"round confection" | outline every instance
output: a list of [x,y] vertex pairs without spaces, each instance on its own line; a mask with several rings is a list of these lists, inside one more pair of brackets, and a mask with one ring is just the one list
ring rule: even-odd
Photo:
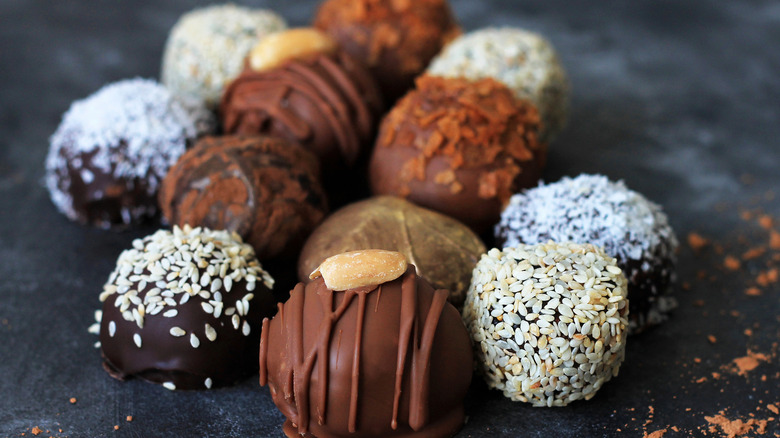
[[506,86],[492,79],[483,79],[472,82],[465,79],[424,76],[417,80],[417,88],[399,101],[382,122],[369,169],[369,177],[373,193],[402,196],[420,205],[449,215],[465,223],[479,233],[488,229],[498,221],[503,206],[518,189],[535,185],[540,177],[546,156],[546,145],[538,141],[539,120],[536,108],[528,102],[516,99]]
[[465,225],[452,218],[431,210],[420,207],[403,199],[390,196],[379,196],[348,205],[331,214],[311,235],[303,248],[298,263],[298,279],[305,282],[309,281],[308,275],[326,258],[343,252],[368,249],[381,249],[401,252],[417,268],[417,272],[437,289],[446,289],[450,291],[449,301],[457,307],[462,305],[474,267],[480,256],[486,249],[479,237]]
[[[348,283],[329,287],[328,274],[344,279],[350,279],[344,268],[333,266],[326,272],[323,262],[322,276],[307,284],[299,283],[274,319],[264,321],[260,351],[260,382],[268,385],[274,402],[287,418],[283,428],[288,437],[334,437],[339,436],[362,437],[450,437],[460,429],[464,420],[463,401],[471,380],[473,361],[468,335],[455,308],[446,301],[447,291],[433,289],[428,282],[415,274],[413,265],[395,271],[388,277],[382,269],[369,274],[369,278],[385,278],[387,281],[355,283],[368,285],[350,287]],[[355,266],[377,265],[360,260]]]
[[461,35],[446,46],[442,52],[434,58],[427,70],[428,74],[451,77],[465,77],[473,80],[488,77],[494,78],[508,86],[518,98],[530,100],[537,106],[542,120],[541,140],[548,143],[562,130],[566,122],[568,109],[569,85],[566,75],[555,49],[548,41],[538,34],[515,28],[488,28]]
[[414,78],[420,75],[431,60],[445,44],[461,33],[447,0],[326,0],[321,5],[315,18],[314,25],[334,37],[348,53],[366,64],[377,79],[387,102],[391,103],[413,87]]
[[213,129],[213,117],[201,106],[173,98],[166,88],[151,80],[131,79],[108,85],[87,98],[73,103],[50,140],[50,147],[46,161],[46,184],[53,202],[58,209],[72,220],[105,228],[124,226],[141,221],[157,214],[156,197],[159,184],[169,169],[196,137]]
[[501,390],[506,397],[538,406],[564,406],[576,400],[592,398],[604,383],[617,375],[625,353],[628,306],[625,277],[614,259],[595,246],[550,242],[543,244],[491,249],[477,264],[464,306],[463,317],[475,344],[478,366],[489,387]]
[[161,77],[164,84],[176,94],[186,96],[205,103],[209,108],[215,107],[218,103],[225,85],[240,73],[244,64],[244,59],[254,45],[266,35],[287,28],[284,19],[272,11],[251,9],[228,4],[211,6],[194,10],[183,15],[174,26],[168,38],[163,56]]
[[260,260],[295,257],[306,238],[327,213],[327,202],[320,182],[319,165],[315,156],[300,146],[279,138],[256,136],[205,137],[182,156],[164,180],[159,195],[159,202],[165,219],[171,224],[200,226],[237,232],[243,239],[253,246]]
[[676,250],[679,243],[660,206],[649,201],[642,195],[627,188],[622,181],[613,182],[600,175],[581,175],[575,178],[564,178],[558,182],[540,186],[512,197],[495,229],[497,244],[507,246],[540,243],[550,240],[589,243],[599,246],[616,259],[628,279],[631,308],[630,333],[636,333],[665,320],[669,311],[676,307],[676,301],[671,295],[676,276]]
[[346,54],[339,51],[334,54],[316,53],[302,59],[291,59],[280,66],[269,70],[257,71],[247,68],[226,89],[220,105],[220,115],[224,132],[244,134],[265,134],[282,138],[300,143],[319,157],[326,173],[333,169],[343,169],[355,163],[373,137],[382,106],[381,99],[376,83],[367,71]]
[[257,358],[262,318],[274,314],[274,300],[270,290],[274,281],[258,262],[252,249],[235,234],[203,228],[174,227],[173,231],[160,230],[152,235],[133,241],[133,248],[123,251],[100,296],[103,307],[93,331],[99,331],[101,349],[105,368],[111,376],[121,380],[135,376],[164,386],[169,389],[200,389],[230,385],[257,371]]

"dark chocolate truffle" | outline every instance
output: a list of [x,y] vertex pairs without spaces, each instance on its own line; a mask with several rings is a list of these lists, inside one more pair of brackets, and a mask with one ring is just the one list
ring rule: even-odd
[[157,213],[156,197],[159,184],[168,170],[184,152],[189,142],[214,128],[212,117],[203,106],[175,98],[162,86],[151,80],[133,79],[110,84],[84,100],[74,102],[50,140],[50,147],[46,163],[46,183],[55,206],[71,220],[104,228],[126,226],[153,216]]
[[325,261],[316,274],[323,275],[308,284],[299,283],[273,320],[264,320],[260,352],[260,383],[268,385],[274,402],[287,418],[284,429],[288,437],[393,437],[450,437],[459,430],[464,420],[463,402],[472,376],[472,355],[468,335],[456,309],[446,301],[447,291],[435,290],[410,267],[399,253],[386,251],[360,251],[335,256]]
[[332,168],[343,169],[354,164],[364,151],[374,134],[378,117],[383,107],[376,83],[364,68],[343,52],[338,51],[333,54],[318,53],[301,59],[292,59],[273,69],[262,71],[253,71],[248,65],[238,78],[227,87],[220,105],[221,120],[226,133],[252,134],[266,134],[297,142],[315,153],[321,159],[325,171]]
[[276,257],[295,257],[307,236],[327,213],[327,202],[319,178],[319,165],[315,156],[300,146],[279,138],[256,136],[225,136],[221,137],[208,137],[200,141],[173,166],[164,181],[159,196],[160,206],[166,219],[172,224],[198,226],[235,231],[254,248],[259,259],[266,260]]
[[373,193],[400,195],[420,205],[450,215],[481,233],[497,222],[503,207],[513,193],[538,182],[546,156],[546,146],[538,141],[539,117],[536,108],[528,102],[516,99],[506,86],[492,79],[482,79],[472,82],[464,79],[424,76],[417,80],[417,88],[402,99],[383,120],[370,164],[369,176]]
[[311,235],[304,246],[298,264],[298,276],[301,281],[308,282],[310,273],[326,258],[347,251],[367,249],[381,249],[401,252],[417,269],[419,274],[438,289],[446,289],[450,291],[449,301],[458,307],[462,304],[474,267],[480,256],[486,249],[480,238],[466,226],[454,219],[434,211],[426,209],[400,198],[389,196],[380,196],[348,205],[330,215]]
[[564,178],[560,181],[528,190],[512,197],[495,229],[497,244],[505,246],[515,246],[521,243],[532,244],[545,242],[549,240],[588,243],[600,246],[611,256],[616,258],[628,280],[628,295],[630,302],[630,333],[636,333],[665,320],[669,311],[676,306],[676,301],[671,295],[675,281],[676,250],[678,242],[666,216],[658,205],[649,201],[642,195],[627,188],[623,182],[612,182],[600,175],[581,175],[575,178]]
[[150,236],[135,240],[132,248],[122,253],[100,296],[104,306],[98,322],[100,342],[105,369],[114,377],[122,380],[133,376],[164,385],[167,389],[197,389],[229,385],[257,371],[258,346],[262,319],[274,313],[274,301],[270,290],[274,281],[261,267],[250,246],[242,243],[239,236],[225,232],[187,226],[181,229],[175,226],[173,231],[161,230]]
[[327,0],[321,4],[314,22],[315,26],[334,37],[346,52],[365,63],[377,79],[387,102],[393,102],[413,87],[415,77],[419,76],[445,44],[461,33],[447,0]]

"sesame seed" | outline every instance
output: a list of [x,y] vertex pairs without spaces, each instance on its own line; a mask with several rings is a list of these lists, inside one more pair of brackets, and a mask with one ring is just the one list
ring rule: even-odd
[[204,386],[208,389],[211,389],[213,383],[211,378],[206,378],[204,382]]
[[169,390],[175,390],[176,388],[175,384],[172,382],[164,382],[162,386]]
[[193,348],[198,348],[200,344],[200,341],[197,336],[193,333],[190,336],[190,343]]
[[113,320],[109,322],[108,327],[108,332],[110,337],[114,337],[114,336],[116,332],[116,324]]
[[207,322],[205,325],[205,332],[206,336],[209,341],[215,341],[217,337],[217,333],[215,329],[210,325]]
[[176,337],[180,337],[185,335],[186,333],[187,332],[178,327],[172,327],[169,332],[172,336]]
[[244,336],[248,336],[250,333],[251,329],[249,324],[248,321],[245,320],[243,323],[242,330],[242,332]]
[[133,339],[135,344],[138,348],[141,348],[142,346],[142,340],[140,334],[137,334],[137,333],[133,335]]

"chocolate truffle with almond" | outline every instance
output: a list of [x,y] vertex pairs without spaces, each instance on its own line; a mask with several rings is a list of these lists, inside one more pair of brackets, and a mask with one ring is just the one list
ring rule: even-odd
[[469,337],[456,309],[447,302],[447,291],[433,289],[398,252],[368,250],[339,254],[324,261],[312,275],[315,280],[308,284],[299,283],[273,320],[264,319],[260,348],[260,383],[269,387],[273,401],[287,418],[283,428],[287,437],[451,437],[462,427],[464,420],[463,402],[471,380],[473,362]]
[[186,226],[163,230],[133,242],[133,247],[122,252],[99,297],[104,307],[96,316],[98,321],[89,331],[99,334],[104,367],[111,376],[121,380],[136,377],[163,385],[169,389],[205,389],[232,384],[256,372],[259,339],[262,319],[274,313],[274,300],[270,290],[275,282],[255,258],[254,251],[234,233]]
[[413,87],[415,77],[421,74],[435,55],[451,40],[461,33],[447,0],[327,0],[321,4],[314,22],[314,26],[334,37],[345,51],[366,64],[377,79],[387,102],[392,103]]
[[402,98],[383,120],[369,167],[369,176],[373,193],[402,196],[420,205],[450,215],[481,233],[497,222],[503,207],[513,193],[536,184],[541,175],[546,156],[546,145],[538,140],[540,125],[538,112],[531,103],[516,98],[506,86],[490,78],[471,81],[465,79],[424,76],[417,80],[417,88]]
[[308,235],[327,213],[326,199],[320,183],[319,165],[315,156],[297,144],[278,138],[255,136],[226,136],[222,137],[208,137],[200,141],[173,166],[163,182],[158,201],[165,217],[170,224],[200,226],[235,231],[252,246],[261,260],[295,256]]
[[220,110],[221,122],[226,133],[253,134],[267,134],[299,143],[316,154],[322,162],[324,171],[347,168],[353,165],[364,152],[375,132],[376,124],[383,107],[378,88],[373,78],[363,66],[338,48],[336,43],[328,36],[314,29],[294,29],[266,37],[250,52],[244,72],[227,87],[221,101]]

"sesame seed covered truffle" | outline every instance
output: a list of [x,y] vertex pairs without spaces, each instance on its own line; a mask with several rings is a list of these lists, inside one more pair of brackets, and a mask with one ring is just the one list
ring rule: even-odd
[[224,86],[241,72],[245,58],[253,46],[266,35],[287,28],[284,19],[272,11],[245,8],[231,4],[225,4],[196,9],[183,15],[174,26],[168,38],[163,56],[161,77],[164,84],[170,88],[173,93],[189,97],[205,103],[210,108],[214,108],[218,103]]
[[198,389],[229,385],[256,372],[258,348],[262,319],[274,313],[274,300],[270,291],[274,281],[254,257],[254,250],[235,233],[186,226],[172,231],[160,230],[152,235],[133,241],[133,248],[123,251],[100,296],[103,307],[96,324],[90,330],[99,333],[104,367],[111,376],[121,380],[135,376],[164,386],[169,389]]
[[642,195],[627,188],[622,181],[612,182],[606,176],[585,174],[574,178],[564,178],[558,182],[540,186],[513,196],[503,213],[500,222],[495,229],[497,244],[505,246],[516,246],[521,243],[534,244],[549,240],[588,243],[600,246],[611,256],[615,258],[628,279],[628,291],[631,304],[631,333],[635,333],[665,320],[669,311],[676,306],[676,301],[671,295],[676,277],[676,251],[678,242],[666,216],[660,206],[649,201]]
[[184,152],[187,146],[198,136],[207,133],[214,128],[213,117],[203,106],[173,97],[166,88],[152,80],[130,79],[107,85],[87,98],[73,103],[50,140],[50,147],[46,161],[46,184],[54,205],[71,220],[104,228],[127,226],[155,215],[157,211],[156,196],[159,185],[169,169]]
[[460,29],[446,0],[326,0],[320,6],[313,25],[334,37],[345,51],[367,65],[379,83],[387,103],[392,103],[414,86],[414,78],[421,74],[431,60],[445,44],[460,33]]
[[462,314],[475,346],[478,365],[489,387],[501,390],[506,397],[538,406],[564,406],[576,400],[592,398],[604,383],[616,376],[625,355],[628,304],[626,296],[626,280],[615,260],[594,245],[549,242],[537,245],[523,245],[491,250],[477,263]]
[[489,77],[502,82],[510,88],[518,98],[530,100],[537,106],[542,120],[541,140],[548,143],[562,130],[566,122],[568,108],[569,86],[565,72],[552,45],[540,35],[517,28],[506,27],[504,28],[490,28],[474,31],[460,36],[447,45],[441,53],[434,58],[427,70],[427,74],[451,77],[463,77],[473,80]]
[[546,145],[538,141],[539,119],[537,109],[528,102],[517,99],[506,86],[490,78],[471,81],[460,78],[445,78],[425,75],[417,80],[417,88],[401,99],[383,120],[370,163],[369,176],[373,194],[402,196],[417,204],[449,215],[461,221],[479,233],[489,229],[498,221],[502,208],[512,195],[522,188],[535,185],[540,177],[546,158]]

